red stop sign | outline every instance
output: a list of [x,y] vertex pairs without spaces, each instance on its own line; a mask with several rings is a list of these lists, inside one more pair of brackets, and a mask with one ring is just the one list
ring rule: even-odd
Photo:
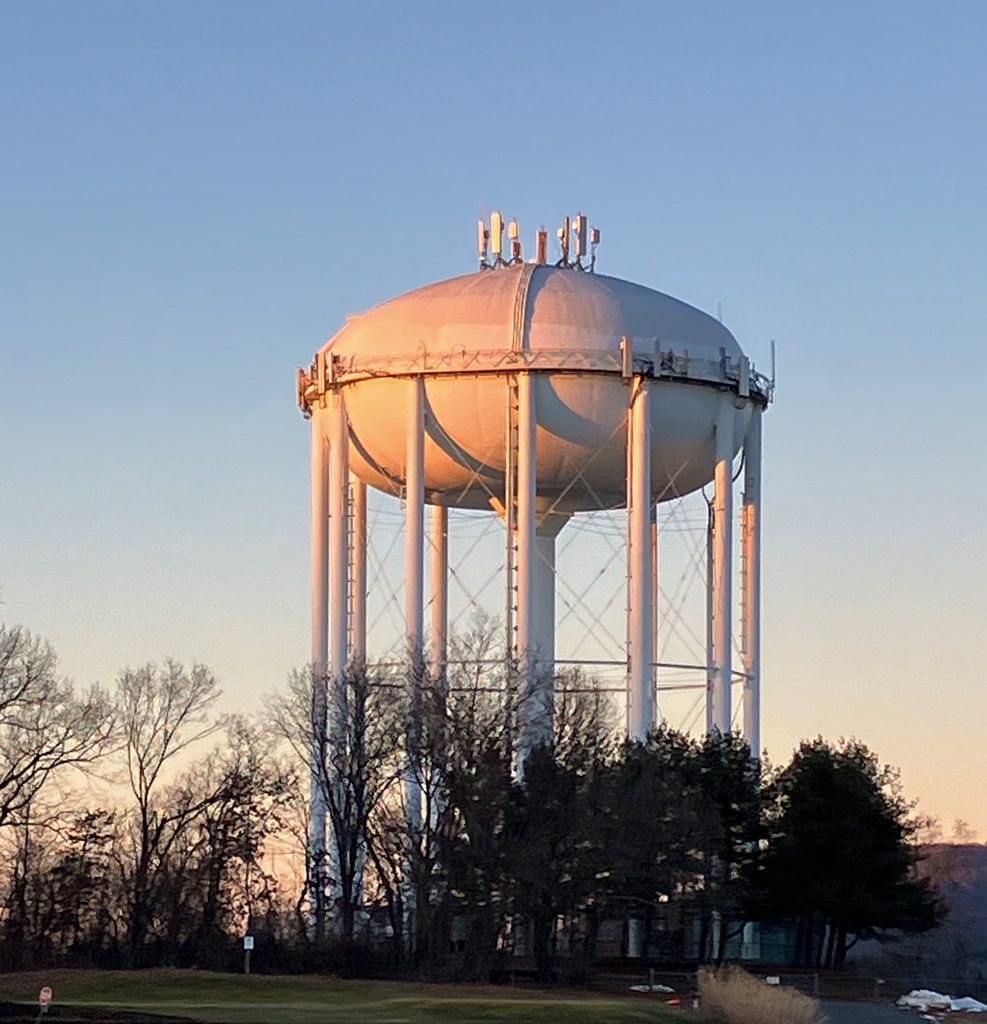
[[52,988],[46,986],[41,989],[39,996],[39,1001],[41,1006],[48,1006],[51,1002],[53,997]]

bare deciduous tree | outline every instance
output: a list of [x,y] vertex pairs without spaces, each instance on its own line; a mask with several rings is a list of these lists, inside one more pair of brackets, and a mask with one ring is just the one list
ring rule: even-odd
[[19,627],[0,625],[0,827],[23,812],[42,788],[55,774],[68,767],[87,769],[106,749],[114,730],[114,715],[109,700],[97,685],[77,693],[70,682],[58,677],[56,657],[50,645]]
[[194,665],[188,670],[180,662],[169,660],[161,667],[149,663],[138,668],[124,670],[118,678],[117,696],[130,788],[135,800],[135,848],[130,889],[131,899],[129,955],[132,965],[138,961],[148,931],[151,891],[155,864],[185,823],[200,811],[210,797],[199,794],[197,799],[175,802],[167,809],[156,808],[154,798],[166,767],[175,757],[195,743],[213,734],[222,724],[209,716],[220,693],[216,679],[204,665]]
[[312,712],[313,686],[328,684],[314,680],[311,668],[292,672],[285,692],[268,698],[268,714],[275,731],[288,743],[300,764],[308,764],[312,749],[325,751],[325,764],[318,767],[317,774],[324,791],[332,835],[331,839],[333,888],[337,898],[341,938],[349,943],[355,937],[355,912],[360,903],[368,821],[389,790],[399,781],[396,739],[401,709],[397,691],[388,675],[372,666],[352,665],[327,697],[328,717],[326,736],[314,737]]

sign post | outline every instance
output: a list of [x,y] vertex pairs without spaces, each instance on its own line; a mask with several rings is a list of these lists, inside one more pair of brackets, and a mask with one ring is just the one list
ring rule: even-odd
[[250,971],[250,956],[254,946],[254,936],[250,935],[246,935],[243,939],[244,959],[244,973],[249,975]]
[[40,1011],[39,1016],[48,1013],[49,1007],[53,997],[52,989],[46,985],[40,990],[39,997]]

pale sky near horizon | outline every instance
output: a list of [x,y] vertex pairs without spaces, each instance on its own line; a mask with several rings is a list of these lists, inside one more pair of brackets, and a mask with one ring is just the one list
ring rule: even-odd
[[722,318],[763,369],[771,337],[779,343],[779,395],[765,422],[764,741],[776,763],[804,736],[857,736],[902,770],[905,792],[946,826],[962,817],[987,841],[985,658],[987,563],[982,409],[987,357],[983,340],[987,178],[987,6],[980,2],[730,3],[201,3],[6,2],[0,8],[0,614],[50,638],[72,679],[111,682],[121,666],[170,655],[211,665],[234,706],[252,707],[308,654],[308,431],[293,402],[294,372],[354,312],[426,283],[474,269],[475,220],[483,208],[519,217],[526,233],[582,208],[604,229],[600,270],[666,291]]

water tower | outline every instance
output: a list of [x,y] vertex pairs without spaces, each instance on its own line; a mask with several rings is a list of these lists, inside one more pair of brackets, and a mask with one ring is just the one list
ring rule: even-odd
[[[573,516],[602,509],[627,509],[627,735],[642,738],[657,721],[657,505],[711,484],[706,728],[732,729],[733,683],[743,686],[743,730],[754,752],[759,751],[761,418],[771,399],[772,383],[754,370],[733,335],[716,319],[670,296],[637,284],[595,273],[595,246],[600,234],[580,215],[560,228],[558,261],[549,262],[547,233],[539,231],[534,261],[523,260],[515,221],[507,226],[495,212],[489,225],[480,222],[480,271],[434,283],[352,317],[299,375],[298,400],[312,427],[313,663],[316,671],[340,679],[351,659],[367,656],[367,488],[401,497],[406,515],[404,622],[407,668],[413,689],[431,672],[440,676],[447,654],[449,509],[487,509],[506,523],[506,652],[522,691],[518,732],[520,753],[551,737],[556,655],[556,538]],[[734,462],[743,453],[741,638],[742,666],[733,667]],[[325,806],[313,806],[313,845],[324,850]],[[425,601],[425,543],[431,545],[430,602]]]

